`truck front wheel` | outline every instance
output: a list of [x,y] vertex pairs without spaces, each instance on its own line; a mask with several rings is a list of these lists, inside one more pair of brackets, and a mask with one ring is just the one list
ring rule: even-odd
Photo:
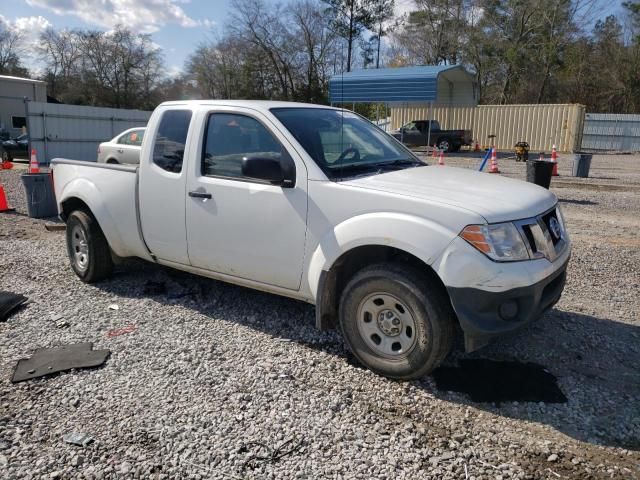
[[93,283],[109,277],[113,269],[110,247],[99,225],[93,216],[82,210],[75,210],[68,216],[66,232],[67,248],[68,254],[72,268],[81,280],[87,283]]
[[418,378],[429,373],[442,362],[451,349],[454,333],[454,321],[453,314],[441,288],[431,282],[419,272],[408,266],[388,263],[367,267],[356,274],[347,285],[341,298],[339,315],[341,328],[346,342],[359,361],[374,372],[391,378],[407,380]]

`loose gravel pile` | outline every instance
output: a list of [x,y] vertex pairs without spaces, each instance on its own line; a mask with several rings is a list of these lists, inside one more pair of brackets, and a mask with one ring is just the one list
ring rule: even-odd
[[[313,307],[303,303],[181,273],[139,261],[127,261],[108,282],[85,286],[69,269],[62,232],[46,232],[43,221],[26,218],[18,172],[0,171],[0,180],[18,213],[0,215],[0,289],[25,294],[31,302],[0,325],[0,479],[212,478],[324,478],[473,479],[640,478],[640,156],[596,156],[590,179],[572,179],[565,156],[552,188],[561,200],[574,245],[566,290],[561,302],[539,321],[520,332],[468,356],[459,344],[446,362],[452,366],[465,357],[540,363],[556,376],[568,403],[474,403],[464,394],[438,391],[431,376],[415,382],[393,382],[361,368],[346,350],[338,333],[315,331]],[[103,367],[14,384],[9,381],[17,359],[29,357],[35,348],[93,341],[95,349],[110,348],[112,354]],[[83,447],[66,443],[62,437],[73,432],[90,434],[95,441]],[[505,175],[524,178],[524,165],[509,160],[499,164]],[[448,165],[476,166],[476,158],[446,158]],[[110,337],[114,328],[128,333]]]

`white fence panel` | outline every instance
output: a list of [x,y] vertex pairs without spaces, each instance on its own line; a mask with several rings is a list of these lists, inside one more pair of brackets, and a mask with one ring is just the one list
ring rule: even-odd
[[60,157],[77,160],[95,161],[97,157],[97,149],[99,144],[109,140],[124,130],[134,127],[146,126],[151,113],[147,111],[57,104],[37,102],[29,102],[28,128],[30,133],[31,147],[37,149],[39,163],[48,163],[54,158]]
[[582,149],[589,150],[617,151],[626,152],[636,152],[640,151],[640,115],[624,114],[608,114],[586,113],[582,145]]

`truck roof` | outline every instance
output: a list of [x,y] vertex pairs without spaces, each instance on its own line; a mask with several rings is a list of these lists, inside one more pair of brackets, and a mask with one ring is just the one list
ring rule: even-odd
[[280,101],[258,100],[186,100],[184,101],[172,101],[164,102],[159,106],[172,105],[184,105],[188,106],[201,105],[228,106],[242,107],[251,108],[256,110],[267,111],[274,108],[307,108],[330,109],[341,110],[330,106],[305,103]]

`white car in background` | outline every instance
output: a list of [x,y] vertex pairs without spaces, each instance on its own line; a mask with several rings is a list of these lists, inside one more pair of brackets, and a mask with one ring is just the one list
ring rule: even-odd
[[145,128],[138,127],[129,129],[121,133],[109,141],[101,143],[98,148],[98,163],[123,164],[139,164],[141,146],[145,131]]

